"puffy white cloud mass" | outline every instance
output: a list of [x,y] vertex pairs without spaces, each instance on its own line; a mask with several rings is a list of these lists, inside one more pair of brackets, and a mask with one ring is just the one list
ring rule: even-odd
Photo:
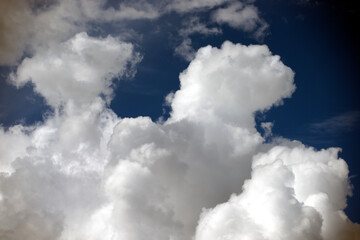
[[203,48],[198,51],[196,57],[185,71],[180,74],[181,91],[176,92],[171,106],[173,110],[172,117],[170,121],[184,119],[215,120],[219,120],[227,124],[231,124],[249,129],[253,128],[254,124],[254,112],[268,109],[273,105],[279,104],[283,98],[289,97],[295,89],[293,82],[294,73],[280,61],[280,56],[273,56],[266,46],[251,46],[235,45],[229,42],[225,42],[221,49],[213,48],[209,46]]
[[346,197],[349,191],[348,174],[348,169],[344,160],[338,158],[338,149],[333,148],[319,151],[298,144],[292,147],[282,146],[275,146],[267,152],[256,155],[253,161],[251,179],[245,181],[241,195],[232,195],[228,202],[220,204],[213,209],[204,211],[200,220],[196,236],[196,240],[229,239],[331,239],[359,239],[359,225],[354,224],[349,221],[343,211],[346,206]]
[[107,97],[111,96],[112,90],[111,86],[113,78],[121,76],[125,74],[133,74],[130,67],[137,63],[140,59],[139,54],[134,54],[132,44],[124,43],[117,39],[110,36],[103,39],[97,39],[89,37],[86,33],[79,33],[68,41],[58,46],[45,51],[40,52],[31,58],[25,58],[17,68],[17,72],[10,77],[11,82],[19,87],[30,81],[34,84],[35,90],[43,96],[51,106],[57,107],[68,101],[73,101],[77,105],[87,103],[102,94]]
[[318,151],[295,142],[266,143],[255,127],[254,115],[280,103],[294,92],[293,72],[264,46],[247,46],[225,42],[220,49],[208,46],[200,49],[187,69],[180,74],[181,89],[166,98],[172,109],[171,117],[163,123],[155,123],[149,117],[120,118],[108,107],[112,76],[124,76],[139,59],[130,45],[111,37],[96,39],[80,34],[57,47],[24,60],[18,68],[13,81],[20,85],[25,81],[31,81],[39,94],[43,95],[55,111],[46,116],[44,121],[33,126],[16,126],[0,132],[1,159],[0,170],[0,238],[7,240],[27,239],[32,240],[82,240],[117,239],[121,240],[166,239],[178,240],[245,239],[339,239],[343,236],[359,237],[357,226],[349,221],[343,212],[349,190],[347,164],[337,157],[337,148]]

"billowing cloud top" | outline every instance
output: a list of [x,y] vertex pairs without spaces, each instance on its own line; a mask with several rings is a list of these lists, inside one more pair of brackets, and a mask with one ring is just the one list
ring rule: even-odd
[[[172,109],[170,117],[163,122],[154,122],[148,117],[120,118],[108,107],[113,95],[113,81],[132,77],[141,58],[132,45],[115,37],[91,37],[81,30],[90,16],[84,13],[75,26],[72,18],[69,24],[75,32],[71,37],[51,38],[53,43],[43,44],[38,41],[30,41],[34,50],[20,62],[9,78],[10,82],[18,87],[30,82],[51,108],[42,122],[29,126],[18,124],[6,129],[0,126],[0,239],[11,240],[25,239],[32,240],[167,240],[249,239],[253,240],[304,239],[315,240],[360,239],[359,225],[350,221],[345,214],[346,198],[351,192],[346,161],[337,157],[339,149],[331,148],[318,151],[299,142],[283,139],[267,142],[263,139],[271,135],[271,123],[263,123],[266,133],[263,137],[255,127],[255,114],[281,104],[283,99],[291,97],[295,89],[293,71],[282,63],[279,56],[273,55],[265,44],[247,46],[226,41],[220,48],[208,46],[198,49],[188,67],[180,75],[180,89],[165,98]],[[230,11],[236,4],[225,1],[200,0],[190,2],[196,9],[222,7],[214,18],[226,24],[221,11]],[[97,12],[107,11],[103,5],[93,2],[75,1],[89,7],[80,9],[96,13],[91,21],[104,21]],[[67,15],[58,9],[71,6],[71,1],[61,1],[34,17],[38,19],[49,11]],[[179,0],[164,6],[163,11],[190,12]],[[118,17],[122,10],[141,12],[140,5],[130,5],[126,2],[119,10],[113,9]],[[20,58],[17,52],[6,64]]]
[[[295,88],[293,81],[294,73],[280,61],[279,56],[273,56],[266,46],[251,46],[235,45],[229,42],[225,42],[220,49],[214,48],[210,46],[202,48],[197,52],[196,57],[190,64],[188,68],[180,75],[181,89],[176,93],[172,102],[172,119],[178,120],[183,118],[196,119],[202,118],[203,120],[208,119],[219,118],[224,122],[242,126],[249,127],[254,125],[253,112],[266,110],[274,104],[280,103],[282,99],[290,96]],[[242,103],[240,108],[238,103]]]
[[10,79],[16,86],[23,86],[26,82],[31,81],[34,85],[36,91],[42,95],[51,106],[57,107],[68,101],[73,101],[77,105],[90,102],[95,98],[102,94],[107,98],[111,97],[112,90],[111,86],[113,78],[119,78],[125,74],[129,75],[133,74],[132,66],[140,60],[139,54],[134,54],[132,44],[124,43],[117,39],[110,36],[103,39],[97,39],[89,37],[86,33],[79,33],[71,39],[57,47],[52,48],[47,51],[40,52],[33,57],[24,59],[17,69],[16,74],[12,75]]

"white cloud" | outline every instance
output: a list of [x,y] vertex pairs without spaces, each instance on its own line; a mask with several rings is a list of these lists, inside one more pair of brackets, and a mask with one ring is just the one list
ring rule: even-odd
[[26,152],[26,148],[30,143],[29,137],[25,134],[26,128],[20,125],[16,125],[11,127],[6,131],[2,128],[0,128],[0,160],[1,158],[0,165],[0,172],[12,172],[11,164],[12,160],[25,156]]
[[[156,239],[190,240],[196,234],[197,239],[211,239],[217,236],[243,236],[244,231],[255,238],[260,230],[269,236],[309,237],[335,236],[345,229],[343,209],[348,191],[347,167],[345,162],[337,159],[337,149],[318,151],[296,144],[292,147],[279,146],[270,149],[255,127],[254,114],[279,104],[294,91],[293,72],[264,46],[246,46],[225,42],[220,49],[209,46],[200,49],[189,66],[180,76],[181,89],[167,99],[172,105],[171,118],[162,124],[153,122],[147,117],[119,119],[109,108],[105,100],[100,95],[110,96],[110,76],[126,74],[128,64],[139,60],[130,45],[111,37],[96,39],[80,33],[69,41],[24,61],[17,70],[17,77],[13,79],[19,85],[30,77],[37,90],[56,109],[41,124],[28,128],[19,126],[7,131],[2,129],[0,141],[12,144],[19,138],[19,147],[5,148],[3,173],[0,177],[0,215],[0,239],[47,239],[70,240],[125,239],[129,240]],[[243,182],[251,176],[251,164],[255,154],[252,177],[245,185],[245,190],[241,194]],[[243,209],[233,208],[237,203],[250,199]],[[235,222],[219,221],[229,215]],[[202,214],[198,227],[199,218],[203,208],[212,209]],[[241,195],[233,195],[229,203],[225,203],[233,193]],[[318,206],[320,202],[324,202],[324,209]],[[109,59],[105,63],[98,59]]]
[[350,223],[343,211],[346,206],[346,197],[349,193],[348,170],[345,161],[337,157],[338,149],[330,149],[318,151],[299,145],[295,147],[276,146],[265,153],[255,155],[252,170],[252,178],[245,182],[243,192],[239,195],[233,195],[228,202],[221,204],[210,210],[205,211],[202,215],[197,231],[196,240],[204,239],[208,240],[215,239],[300,239],[358,239],[359,225]]
[[249,128],[254,125],[253,113],[257,111],[261,111],[269,109],[274,104],[280,104],[282,99],[290,96],[294,90],[293,79],[294,73],[280,61],[280,56],[273,56],[266,46],[259,46],[255,45],[247,46],[225,42],[220,49],[209,46],[202,48],[197,52],[196,57],[190,64],[186,71],[180,74],[181,91],[176,92],[172,105],[173,112],[171,114],[173,120],[179,120],[184,118],[191,119],[212,120],[215,118],[227,123]]
[[212,20],[220,24],[227,24],[233,28],[240,29],[246,32],[252,32],[254,36],[258,39],[263,38],[268,27],[268,25],[265,21],[260,18],[258,10],[255,6],[251,4],[247,4],[240,2],[234,2],[223,8],[217,9],[212,15]]
[[124,43],[117,39],[110,36],[103,39],[97,39],[90,37],[85,33],[79,33],[68,41],[47,51],[43,51],[30,58],[25,58],[18,67],[16,73],[10,79],[12,83],[19,87],[30,81],[34,84],[35,91],[41,94],[52,107],[58,107],[69,101],[73,101],[76,105],[90,102],[101,94],[105,95],[107,99],[111,98],[112,90],[111,85],[114,77],[121,77],[127,74],[132,74],[128,67],[137,63],[141,59],[138,55],[134,54],[132,44]]

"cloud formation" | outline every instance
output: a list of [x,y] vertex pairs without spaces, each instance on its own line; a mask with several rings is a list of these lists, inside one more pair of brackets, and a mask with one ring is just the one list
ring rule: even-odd
[[[243,1],[191,1],[191,4],[187,2],[182,2],[178,4],[176,9],[181,12],[190,11],[195,9],[199,11],[205,8],[214,9],[210,15],[209,23],[220,25],[226,24],[231,27],[251,34],[251,36],[260,41],[265,37],[268,29],[268,25],[260,16],[258,9],[251,2]],[[181,44],[175,48],[175,54],[182,56],[185,60],[190,61],[194,58],[196,52],[191,45],[192,42],[190,37],[195,34],[208,35],[212,35],[221,34],[222,32],[221,28],[217,27],[209,27],[208,24],[202,23],[199,18],[193,17],[183,22],[183,27],[179,30],[179,34],[182,39]],[[189,7],[189,9],[181,7],[182,5]],[[193,3],[194,7],[191,7]],[[198,8],[194,6],[200,6]]]
[[23,60],[10,80],[19,87],[29,80],[33,83],[37,92],[43,96],[54,111],[45,116],[44,122],[31,126],[14,126],[7,130],[0,128],[0,146],[8,146],[1,149],[0,202],[0,232],[0,239],[51,239],[68,240],[123,239],[132,240],[155,239],[198,240],[207,239],[319,239],[330,240],[337,236],[359,236],[358,226],[350,222],[343,212],[349,190],[347,163],[337,157],[338,148],[316,151],[297,142],[264,143],[264,139],[255,127],[254,114],[282,103],[282,99],[290,97],[295,88],[293,71],[282,63],[279,56],[274,56],[266,46],[247,46],[226,42],[219,48],[208,46],[199,50],[187,69],[180,74],[180,89],[166,99],[172,108],[171,117],[163,123],[155,123],[149,117],[119,118],[109,107],[113,79],[132,75],[134,66],[141,60],[131,45],[113,37],[95,38],[81,32],[69,40],[39,52],[32,57]]
[[[181,91],[176,92],[171,106],[173,110],[171,121],[185,118],[190,119],[219,119],[225,123],[250,128],[254,126],[254,118],[253,114],[257,111],[263,111],[268,109],[273,105],[280,104],[283,98],[290,97],[295,88],[293,81],[294,74],[291,69],[282,64],[279,56],[273,56],[266,46],[251,46],[235,45],[229,42],[225,42],[221,49],[213,48],[209,46],[203,48],[198,51],[196,57],[190,64],[186,71],[180,74]],[[241,107],[237,107],[239,103],[243,103]],[[234,79],[240,79],[235,82]]]
[[353,111],[349,112],[346,112],[342,114],[329,118],[321,122],[313,123],[310,127],[312,131],[321,133],[332,134],[337,134],[351,131],[357,127],[360,120],[360,112],[358,111]]
[[183,39],[180,45],[175,48],[174,51],[176,55],[180,56],[185,59],[185,60],[190,62],[190,61],[194,59],[196,52],[192,46],[191,47],[192,41],[191,39],[187,37],[188,38]]
[[45,48],[55,46],[60,43],[69,39],[74,35],[89,28],[89,24],[94,23],[121,21],[140,19],[153,19],[159,16],[158,10],[148,3],[143,1],[137,1],[135,2],[127,1],[115,7],[106,7],[106,0],[57,0],[59,1],[51,0],[15,0],[13,1],[0,1],[0,50],[2,53],[0,56],[0,65],[16,65],[25,52],[31,55],[35,54]]
[[31,25],[32,17],[27,1],[19,0],[12,1],[0,1],[0,49],[1,53],[0,58],[0,65],[6,65],[13,64],[22,56],[28,34],[28,29]]
[[98,39],[90,37],[85,33],[79,33],[69,40],[61,44],[46,51],[40,52],[31,58],[25,58],[17,68],[16,74],[12,74],[10,78],[11,82],[18,87],[22,86],[29,81],[34,84],[35,91],[42,95],[50,106],[54,107],[58,107],[71,100],[76,105],[81,105],[90,102],[101,94],[105,96],[107,100],[110,100],[112,92],[112,79],[127,75],[134,75],[133,66],[141,59],[138,54],[134,54],[132,44],[122,42],[118,39],[109,36],[103,39]]
[[343,210],[346,206],[346,197],[349,193],[348,170],[346,163],[337,156],[339,149],[331,148],[326,150],[316,151],[311,148],[307,148],[299,143],[294,146],[276,146],[265,153],[261,153],[255,156],[252,166],[252,178],[246,181],[243,187],[243,192],[239,195],[232,195],[228,202],[221,204],[210,210],[204,211],[198,226],[196,240],[207,239],[323,239],[359,239],[359,225],[351,223],[344,214]]
[[176,0],[172,1],[169,1],[169,3],[166,8],[170,11],[172,10],[175,11],[182,13],[194,11],[200,11],[206,9],[210,9],[221,5],[227,2],[229,2],[232,0]]
[[182,41],[180,45],[175,48],[175,54],[180,56],[184,58],[185,60],[190,62],[190,61],[194,59],[196,51],[195,50],[191,45],[192,41],[190,37],[195,34],[208,35],[217,35],[222,33],[222,29],[215,27],[211,27],[207,26],[204,22],[203,24],[198,17],[193,17],[183,22],[182,27],[179,31],[179,34],[182,39]]
[[264,20],[260,18],[258,10],[253,4],[247,4],[240,2],[234,2],[225,7],[217,9],[212,15],[212,20],[220,24],[226,24],[236,29],[239,29],[253,34],[255,38],[261,40],[265,35],[268,28],[268,24]]
[[[221,25],[226,23],[230,26],[250,33],[261,40],[267,28],[266,22],[260,18],[258,10],[252,3],[223,0],[201,0],[181,1],[175,0],[165,1],[127,0],[117,4],[111,5],[105,0],[16,0],[0,2],[0,52],[0,65],[14,66],[18,64],[24,56],[34,55],[46,48],[51,48],[73,37],[76,33],[88,31],[94,24],[115,23],[137,20],[152,20],[175,12],[180,14],[190,14],[195,11],[213,10],[212,17],[213,23]],[[191,46],[190,35],[195,33],[208,35],[221,33],[221,29],[217,27],[208,28],[206,23],[201,23],[195,18],[190,18],[186,15],[183,22],[184,27],[180,30],[181,44],[175,48],[175,52],[189,61],[193,58],[195,51]]]

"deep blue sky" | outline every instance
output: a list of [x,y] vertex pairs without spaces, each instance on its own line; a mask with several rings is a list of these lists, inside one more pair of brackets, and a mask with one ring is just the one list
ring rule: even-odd
[[[359,38],[356,34],[360,27],[356,22],[360,17],[353,1],[306,1],[302,4],[297,4],[300,1],[260,0],[256,2],[262,17],[270,26],[268,35],[261,41],[256,40],[249,34],[224,26],[222,35],[208,36],[192,35],[194,49],[210,44],[218,47],[226,40],[247,44],[266,44],[274,54],[280,55],[283,62],[296,73],[295,80],[297,88],[291,99],[285,100],[285,104],[266,113],[260,117],[275,123],[273,130],[274,135],[297,140],[318,149],[330,147],[341,147],[343,150],[340,156],[347,161],[354,186],[354,196],[349,199],[349,207],[345,210],[351,221],[360,222],[359,192],[360,186],[360,165],[357,152],[359,147],[358,139],[360,131],[356,111],[360,111],[360,101],[358,76],[359,58]],[[179,42],[176,28],[180,18],[189,17],[174,14],[161,16],[158,20],[149,21],[140,20],[130,23],[134,30],[142,34],[142,39],[137,39],[136,48],[144,56],[137,68],[135,79],[118,83],[115,97],[110,107],[121,117],[149,116],[156,121],[160,116],[168,117],[169,109],[163,105],[165,96],[172,91],[176,91],[179,87],[178,75],[189,63],[174,54],[174,48]],[[49,110],[41,97],[33,93],[32,86],[28,85],[21,89],[16,89],[6,83],[6,78],[13,69],[3,66],[0,70],[1,75],[0,90],[0,123],[5,127],[18,123],[31,124],[42,119],[42,114]],[[312,127],[317,123],[323,123],[332,118],[346,114],[353,117],[354,123],[345,126],[337,125],[331,130],[325,131]],[[89,32],[90,35],[98,35],[108,31],[121,32],[123,25],[108,30]],[[199,15],[192,13],[188,16],[196,15],[205,19],[209,17],[205,14]]]

